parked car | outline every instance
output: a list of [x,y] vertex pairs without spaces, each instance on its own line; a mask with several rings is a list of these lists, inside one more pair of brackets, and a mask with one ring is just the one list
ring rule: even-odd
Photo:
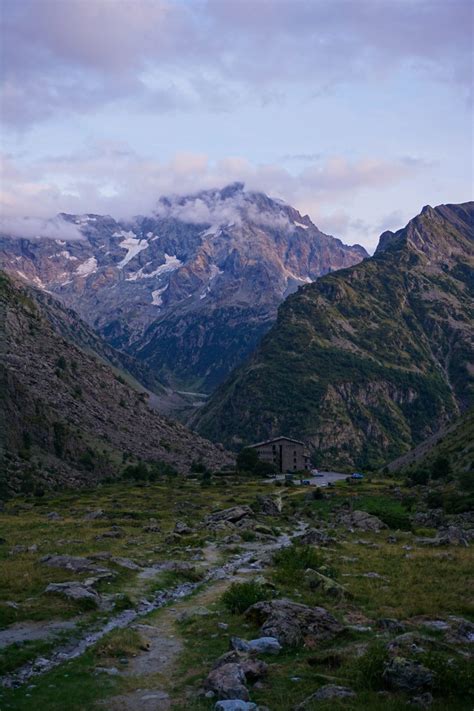
[[302,481],[301,479],[301,484],[304,485],[305,485],[309,486],[311,482],[309,481],[311,480],[304,479]]
[[311,472],[312,476],[315,477],[323,477],[324,475],[317,469],[312,469]]
[[359,480],[364,478],[364,476],[363,474],[358,472],[354,472],[351,476],[350,478],[353,479]]

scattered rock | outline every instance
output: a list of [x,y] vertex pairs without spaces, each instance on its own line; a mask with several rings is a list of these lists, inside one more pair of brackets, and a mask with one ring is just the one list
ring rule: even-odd
[[238,699],[219,700],[215,705],[214,710],[217,711],[257,711],[258,707],[255,703],[245,701]]
[[197,617],[206,617],[215,614],[207,608],[202,606],[199,606],[186,610],[185,610],[179,615],[177,619],[181,622],[185,621],[190,620]]
[[378,532],[383,529],[388,529],[387,525],[384,523],[377,517],[366,512],[356,510],[342,517],[341,522],[349,528],[354,528],[360,530]]
[[192,528],[190,527],[185,523],[181,521],[177,521],[174,528],[174,533],[180,535],[188,535],[193,533],[194,532]]
[[417,662],[400,657],[394,657],[386,666],[382,676],[385,683],[390,689],[410,692],[414,692],[428,688],[432,685],[434,676],[432,671]]
[[406,630],[405,625],[398,620],[390,618],[380,618],[376,623],[377,628],[383,631],[399,634],[403,633]]
[[232,648],[237,651],[246,653],[263,654],[278,654],[282,647],[278,640],[274,637],[263,637],[248,641],[242,639],[237,637],[232,637],[230,643]]
[[304,711],[314,703],[312,702],[324,701],[342,698],[353,698],[357,695],[353,690],[347,687],[329,684],[322,687],[299,704],[294,707],[294,711]]
[[429,691],[424,693],[416,696],[411,699],[408,703],[411,705],[417,706],[421,708],[429,708],[433,702],[433,696]]
[[120,567],[130,570],[142,570],[141,566],[136,563],[130,559],[122,557],[111,557],[110,559],[112,563],[116,564]]
[[41,563],[50,567],[62,568],[63,569],[79,573],[83,572],[92,573],[101,577],[110,577],[114,574],[107,568],[102,567],[93,562],[90,558],[77,557],[68,555],[47,555],[40,559]]
[[45,591],[47,593],[54,593],[75,601],[89,601],[95,605],[99,606],[101,599],[98,593],[89,586],[76,581],[69,581],[71,582],[56,583],[52,583],[48,585]]
[[96,520],[104,517],[105,515],[103,510],[101,509],[96,509],[98,510],[91,511],[85,514],[83,518],[83,520],[88,521]]
[[46,514],[46,518],[50,521],[58,521],[62,520],[62,517],[56,512],[50,512]]
[[251,659],[246,659],[241,662],[240,665],[245,677],[247,682],[254,682],[259,680],[266,676],[268,672],[268,665],[264,662],[255,658]]
[[116,676],[120,674],[119,670],[115,667],[96,667],[95,672],[97,674],[103,673],[108,675],[111,676]]
[[206,517],[205,523],[208,527],[219,522],[226,522],[235,523],[248,516],[252,517],[254,515],[252,509],[246,505],[233,507],[215,512]]
[[214,691],[219,698],[232,700],[237,699],[249,701],[249,694],[245,684],[246,680],[244,672],[240,664],[230,662],[217,667],[210,672],[204,683],[204,687],[208,690]]
[[325,546],[330,545],[335,543],[337,539],[331,536],[323,530],[315,528],[310,528],[301,535],[297,537],[298,541],[304,544],[313,545]]
[[261,625],[261,630],[265,636],[274,637],[284,646],[297,646],[308,642],[313,643],[332,638],[343,630],[343,626],[330,614],[323,607],[311,607],[293,602],[285,599],[259,602],[253,605],[246,611],[245,616],[249,619]]
[[96,536],[96,540],[100,540],[106,538],[113,538],[115,539],[124,537],[125,533],[124,530],[117,526],[112,526],[110,530],[104,532],[100,535]]
[[257,495],[256,500],[259,513],[266,516],[278,516],[281,512],[279,507],[276,501],[270,496],[261,495]]
[[345,597],[350,597],[350,594],[346,588],[325,575],[313,569],[307,569],[305,572],[305,579],[311,590],[319,589],[332,597],[341,599]]

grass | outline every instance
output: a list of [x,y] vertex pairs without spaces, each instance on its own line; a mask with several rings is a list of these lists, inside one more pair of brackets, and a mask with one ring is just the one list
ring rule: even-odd
[[232,584],[222,597],[222,601],[227,609],[234,614],[238,614],[242,613],[252,605],[263,600],[268,599],[269,593],[268,589],[252,581]]

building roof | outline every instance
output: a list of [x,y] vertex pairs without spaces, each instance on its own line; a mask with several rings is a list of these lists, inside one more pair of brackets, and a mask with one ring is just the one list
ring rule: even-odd
[[274,443],[283,440],[306,446],[304,442],[296,439],[285,436],[280,436],[264,441],[249,445],[250,448],[258,447],[261,446]]

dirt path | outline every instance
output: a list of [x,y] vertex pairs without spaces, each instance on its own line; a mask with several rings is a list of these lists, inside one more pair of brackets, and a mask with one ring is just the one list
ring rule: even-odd
[[190,599],[184,599],[170,608],[163,609],[154,621],[144,624],[132,625],[150,644],[149,650],[141,652],[131,660],[127,668],[123,673],[132,683],[136,683],[140,688],[108,699],[100,704],[109,711],[166,711],[172,708],[173,703],[168,694],[169,676],[177,659],[183,648],[175,623],[185,611],[206,606],[218,599],[232,583],[240,581],[251,573],[238,573],[230,579],[217,580]]

